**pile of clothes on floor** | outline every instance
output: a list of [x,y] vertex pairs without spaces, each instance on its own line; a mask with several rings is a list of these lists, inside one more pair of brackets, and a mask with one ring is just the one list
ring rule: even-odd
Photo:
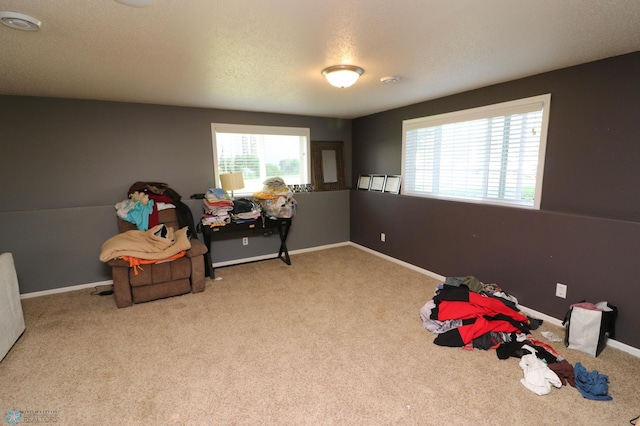
[[545,343],[530,336],[515,336],[513,341],[501,344],[497,349],[498,358],[505,359],[512,357],[519,358],[519,365],[523,372],[524,376],[520,381],[526,388],[539,395],[545,395],[551,392],[552,387],[559,388],[567,384],[578,389],[582,396],[587,399],[608,401],[613,399],[608,393],[608,376],[601,374],[596,370],[589,372],[579,361],[573,366],[552,347]]
[[609,400],[613,398],[608,394],[608,377],[595,371],[590,372],[579,363],[573,366],[549,345],[533,337],[530,332],[541,325],[542,321],[527,316],[519,311],[517,299],[507,293],[498,284],[486,284],[472,276],[464,277],[447,277],[445,282],[437,287],[434,297],[422,307],[420,314],[424,327],[437,335],[433,342],[439,346],[460,347],[471,350],[475,348],[487,350],[495,348],[499,359],[519,358],[524,375],[521,382],[526,388],[539,395],[550,394],[552,386],[558,388],[567,384],[577,388],[585,398],[597,400]]
[[540,324],[535,320],[527,317],[519,312],[517,308],[517,299],[503,291],[501,287],[496,284],[485,284],[472,276],[465,277],[449,277],[436,290],[434,298],[426,303],[421,310],[420,314],[425,328],[438,335],[433,343],[443,346],[464,347],[487,349],[494,348],[504,342],[510,341],[511,332],[529,333],[530,329],[535,329]]

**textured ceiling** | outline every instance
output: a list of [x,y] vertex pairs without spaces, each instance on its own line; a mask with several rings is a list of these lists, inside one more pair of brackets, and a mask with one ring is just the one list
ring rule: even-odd
[[[0,94],[93,99],[351,118],[556,69],[640,50],[640,0],[631,0],[325,0],[155,0],[150,8],[131,8],[111,0],[67,0],[45,1],[1,0],[0,9],[31,15],[43,22],[39,32],[19,31],[0,25]],[[356,64],[366,71],[353,87],[340,90],[329,85],[320,73],[324,67],[337,64]],[[390,75],[402,77],[398,84],[382,85],[379,78]]]

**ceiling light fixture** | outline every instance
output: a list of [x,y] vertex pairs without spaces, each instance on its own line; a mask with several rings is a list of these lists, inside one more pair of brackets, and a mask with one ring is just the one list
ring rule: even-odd
[[26,31],[35,31],[39,29],[41,25],[41,21],[37,19],[27,15],[15,12],[3,11],[0,14],[0,22],[5,25],[11,28]]
[[364,72],[363,68],[351,65],[336,65],[325,68],[322,72],[322,74],[328,81],[332,85],[339,88],[346,88],[352,86]]

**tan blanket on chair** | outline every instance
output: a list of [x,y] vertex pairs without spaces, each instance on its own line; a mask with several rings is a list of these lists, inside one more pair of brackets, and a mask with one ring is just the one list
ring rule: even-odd
[[175,231],[171,227],[167,227],[163,224],[160,224],[146,231],[134,230],[124,232],[108,239],[102,246],[100,260],[104,262],[123,256],[129,256],[144,259],[154,260],[167,258],[176,254],[183,250],[189,250],[191,247],[191,243],[187,235],[188,227]]

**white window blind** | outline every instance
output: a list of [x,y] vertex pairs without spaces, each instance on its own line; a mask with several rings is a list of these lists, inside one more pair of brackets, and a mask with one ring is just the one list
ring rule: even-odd
[[274,177],[281,177],[287,185],[310,183],[310,162],[308,154],[309,150],[310,129],[304,128],[223,124],[212,123],[212,133],[216,186],[220,187],[219,174],[233,172],[242,172],[246,188],[235,193],[252,193],[263,189],[263,183],[266,179]]
[[429,117],[403,121],[403,194],[412,195],[539,208],[540,202],[550,98],[549,94],[525,99]]

